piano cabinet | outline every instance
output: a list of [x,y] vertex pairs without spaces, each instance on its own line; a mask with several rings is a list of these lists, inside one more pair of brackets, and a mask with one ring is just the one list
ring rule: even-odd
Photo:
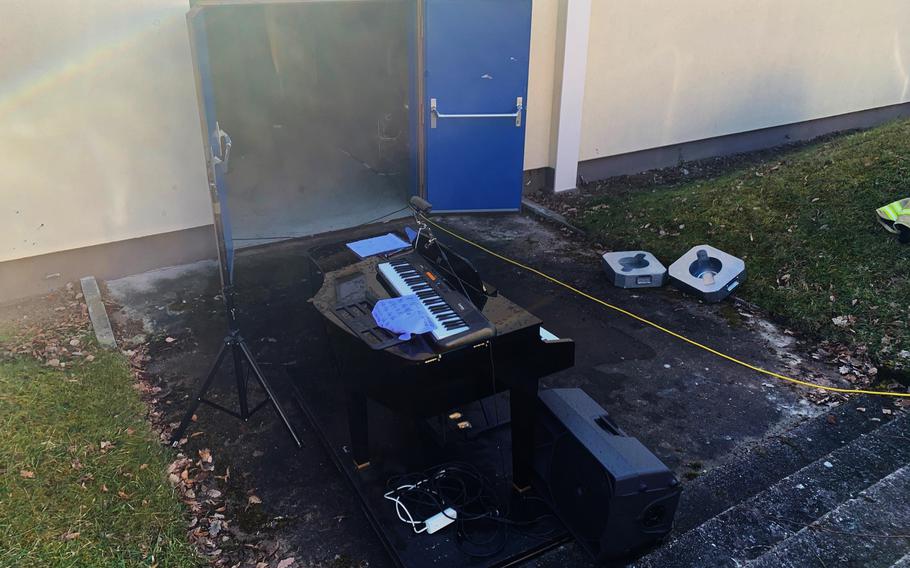
[[574,342],[570,339],[541,339],[539,319],[501,295],[490,297],[481,312],[496,328],[496,334],[491,339],[439,353],[425,335],[415,336],[409,341],[379,350],[371,349],[334,315],[334,280],[359,270],[367,274],[368,292],[377,298],[389,297],[375,276],[375,261],[363,261],[345,269],[326,274],[322,287],[312,301],[324,316],[347,405],[351,454],[358,468],[368,467],[371,457],[369,439],[368,398],[406,416],[421,419],[446,414],[454,408],[506,390],[510,391],[513,485],[521,491],[530,485],[539,378],[574,365]]

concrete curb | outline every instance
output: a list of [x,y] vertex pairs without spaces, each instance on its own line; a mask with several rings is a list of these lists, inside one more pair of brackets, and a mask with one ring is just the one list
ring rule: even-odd
[[523,197],[521,203],[522,210],[546,221],[554,223],[570,230],[580,235],[585,236],[585,231],[573,225],[562,215],[525,197]]
[[80,281],[89,314],[96,337],[101,346],[110,349],[115,349],[117,345],[107,313],[101,297],[100,289],[94,276],[82,277]]

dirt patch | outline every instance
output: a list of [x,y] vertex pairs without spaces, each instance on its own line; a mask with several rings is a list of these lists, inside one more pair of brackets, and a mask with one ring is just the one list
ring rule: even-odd
[[63,369],[86,360],[94,361],[97,346],[90,332],[88,310],[81,293],[73,283],[68,283],[65,287],[48,295],[0,305],[0,353],[10,356],[29,356],[51,367]]

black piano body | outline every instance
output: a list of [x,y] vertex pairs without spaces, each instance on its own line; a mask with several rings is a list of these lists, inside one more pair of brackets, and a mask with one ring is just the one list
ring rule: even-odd
[[359,468],[368,467],[370,460],[367,399],[371,399],[393,410],[413,417],[426,418],[447,413],[454,408],[506,390],[510,390],[513,483],[520,491],[529,487],[531,477],[538,384],[542,377],[570,367],[574,364],[574,342],[570,339],[541,338],[541,320],[499,294],[488,296],[482,304],[481,314],[496,328],[494,337],[442,352],[427,334],[413,336],[410,340],[380,349],[372,349],[337,315],[338,284],[358,275],[364,275],[365,297],[376,300],[391,296],[378,277],[377,265],[384,260],[371,257],[325,274],[322,286],[313,298],[312,303],[324,317],[348,403],[348,420],[351,454]]

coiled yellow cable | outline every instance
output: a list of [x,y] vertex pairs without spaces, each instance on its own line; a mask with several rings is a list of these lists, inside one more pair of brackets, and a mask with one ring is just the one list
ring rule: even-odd
[[839,393],[897,397],[910,397],[910,393],[832,387],[790,377],[756,366],[724,353],[662,326],[634,313],[593,296],[541,271],[528,266],[489,249],[427,218],[423,218],[430,224],[451,236],[492,256],[550,281],[602,306],[620,313],[698,348],[731,362],[756,372],[784,381],[810,388]]

